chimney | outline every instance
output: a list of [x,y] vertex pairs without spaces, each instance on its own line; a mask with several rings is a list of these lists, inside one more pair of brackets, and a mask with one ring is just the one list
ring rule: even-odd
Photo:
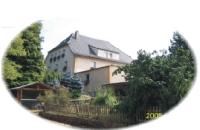
[[76,31],[74,37],[76,39],[78,39],[79,35],[79,31]]

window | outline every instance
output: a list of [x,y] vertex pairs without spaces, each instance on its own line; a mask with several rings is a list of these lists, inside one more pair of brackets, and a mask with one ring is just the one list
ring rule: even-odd
[[87,86],[89,83],[90,79],[90,75],[88,74],[86,74],[85,86]]
[[68,66],[68,62],[66,60],[65,62],[66,68]]
[[99,48],[98,52],[98,56],[102,57],[107,58],[107,52],[103,50],[100,50]]
[[53,59],[51,58],[50,58],[50,62],[51,64]]
[[89,48],[90,54],[105,58],[117,60],[119,60],[119,54],[120,53],[116,52],[111,51],[98,48],[94,47],[89,45]]
[[112,59],[113,55],[110,51],[109,57]]
[[60,56],[59,57],[58,55],[57,60],[60,60]]
[[67,66],[64,66],[63,68],[63,72],[66,72],[67,70]]
[[98,49],[98,56],[105,58],[114,59],[115,60],[119,60],[119,54],[115,52],[112,52],[104,50]]
[[64,52],[61,56],[63,59],[65,56]]
[[112,53],[112,59],[119,60],[119,54],[115,53]]
[[54,59],[54,63],[56,61],[56,57],[54,57],[53,61]]
[[97,48],[90,46],[89,45],[90,54],[95,55],[97,55]]

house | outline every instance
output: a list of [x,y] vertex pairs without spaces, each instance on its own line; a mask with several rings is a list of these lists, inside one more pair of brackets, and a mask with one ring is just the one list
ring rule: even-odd
[[84,83],[84,91],[91,95],[91,96],[95,96],[97,90],[102,88],[102,86],[106,84],[110,84],[118,82],[125,82],[125,80],[123,76],[123,74],[113,75],[113,73],[118,67],[119,66],[111,65],[107,65],[109,66],[105,66],[97,68],[84,71],[76,73],[82,80]]
[[74,32],[76,33],[73,33],[54,48],[48,52],[48,54],[45,61],[47,66],[48,70],[55,71],[56,71],[62,74],[67,74],[65,73],[72,75],[76,74],[80,76],[81,78],[85,83],[85,91],[90,92],[95,92],[96,89],[100,86],[104,84],[106,84],[125,81],[122,75],[114,76],[112,76],[112,72],[118,68],[120,66],[124,66],[122,65],[129,64],[132,60],[132,58],[117,48],[107,41],[99,40],[92,38],[86,36],[80,35],[78,31]]

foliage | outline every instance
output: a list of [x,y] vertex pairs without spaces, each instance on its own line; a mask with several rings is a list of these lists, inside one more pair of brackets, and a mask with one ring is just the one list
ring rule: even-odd
[[115,74],[123,72],[125,73],[125,78],[128,82],[129,86],[125,100],[120,103],[120,109],[125,112],[131,117],[134,117],[135,114],[139,112],[144,112],[146,107],[155,106],[160,106],[164,112],[168,110],[179,102],[187,93],[190,88],[192,82],[194,78],[195,72],[194,60],[190,49],[186,40],[177,32],[175,32],[171,41],[171,45],[169,48],[169,52],[163,51],[161,55],[155,51],[152,53],[148,53],[145,51],[141,50],[138,52],[138,56],[137,60],[132,61],[131,65],[127,65],[118,69]]
[[44,76],[45,68],[44,60],[43,56],[41,52],[41,47],[42,37],[40,37],[40,33],[42,26],[42,24],[38,22],[33,24],[22,32],[22,38],[24,42],[24,48],[26,52],[26,57],[22,60],[22,64],[23,66],[21,70],[23,73],[23,78],[20,79],[23,84],[26,83],[38,81],[42,81]]
[[79,75],[73,75],[73,76],[66,74],[64,74],[61,79],[61,84],[67,87],[69,87],[73,89],[82,89],[83,87],[83,83],[79,77],[77,76]]
[[41,102],[43,102],[47,105],[64,105],[68,102],[70,95],[67,89],[65,88],[59,87],[59,88],[54,90],[50,90],[46,91],[44,96],[38,96],[37,100]]
[[11,43],[11,46],[8,48],[7,53],[4,59],[4,68],[3,66],[4,74],[4,78],[7,83],[9,87],[14,87],[33,82],[42,81],[43,79],[45,67],[42,53],[41,52],[41,47],[42,37],[40,37],[40,33],[42,25],[40,22],[38,22],[33,24],[20,33]]
[[112,88],[111,87],[107,87],[107,88],[102,89],[98,91],[96,96],[93,102],[95,105],[104,105],[112,107],[114,107],[118,105],[118,101],[117,97],[116,97],[114,92]]
[[79,98],[81,95],[81,90],[79,89],[70,89],[71,97],[72,98]]
[[4,78],[8,80],[6,81],[10,80],[9,81],[17,79],[19,77],[21,77],[21,75],[18,70],[22,67],[21,66],[12,61],[7,59],[8,58],[3,59],[5,60],[4,63],[5,68],[4,69],[4,73],[5,77]]
[[45,73],[43,82],[46,84],[48,84],[48,85],[57,87],[60,86],[60,79],[61,77],[59,73],[54,71],[50,71],[48,69]]

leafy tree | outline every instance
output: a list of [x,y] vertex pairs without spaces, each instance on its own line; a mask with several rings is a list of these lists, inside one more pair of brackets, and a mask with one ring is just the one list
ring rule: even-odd
[[21,73],[20,74],[18,70],[22,67],[21,66],[12,61],[7,58],[5,58],[4,61],[4,77],[7,83],[10,85],[13,83],[14,83],[14,81],[18,78],[22,76]]
[[57,87],[60,86],[60,79],[61,77],[59,73],[54,71],[48,71],[48,69],[45,73],[44,80],[43,81],[45,84],[49,84],[48,85]]
[[44,74],[45,66],[42,53],[41,52],[41,45],[42,37],[40,37],[40,33],[42,25],[40,22],[38,22],[33,24],[20,33],[11,43],[11,45],[8,49],[7,53],[4,59],[4,68],[3,66],[4,74],[4,78],[7,83],[9,87],[14,87],[18,86],[32,82],[36,82],[41,81],[43,80]]
[[37,81],[42,81],[44,76],[45,68],[44,59],[41,51],[41,47],[42,37],[41,38],[40,33],[42,26],[43,25],[39,22],[33,24],[22,32],[22,36],[21,36],[24,42],[24,48],[26,52],[26,57],[22,60],[22,64],[23,66],[21,70],[23,74],[23,77],[21,78],[20,79],[23,84],[24,84]]
[[7,83],[10,87],[18,85],[18,78],[22,77],[22,73],[21,75],[20,70],[23,67],[20,64],[21,59],[26,55],[25,48],[24,50],[23,44],[23,40],[21,39],[21,35],[18,35],[11,43],[11,44],[8,50],[7,49],[7,54],[4,59],[3,69],[4,73],[4,78]]
[[186,40],[177,32],[173,34],[173,38],[171,41],[172,44],[169,48],[169,54],[167,51],[163,51],[161,55],[155,51],[152,53],[148,53],[145,51],[139,50],[137,60],[132,61],[131,65],[127,65],[118,69],[114,74],[124,72],[125,74],[125,79],[128,81],[129,85],[127,93],[127,96],[124,101],[121,102],[119,107],[122,111],[126,112],[129,116],[134,118],[137,113],[146,111],[144,110],[151,106],[160,106],[164,112],[168,110],[179,102],[187,93],[190,88],[192,82],[194,78],[195,73],[194,60],[190,49]]
[[171,41],[171,46],[169,47],[169,51],[170,53],[168,57],[169,57],[169,64],[170,68],[168,85],[171,91],[170,90],[171,94],[169,95],[173,95],[173,98],[177,100],[175,100],[171,101],[170,107],[172,105],[174,105],[180,101],[187,93],[191,87],[191,85],[195,75],[195,61],[191,50],[188,43],[185,39],[180,33],[176,32],[175,32]]

